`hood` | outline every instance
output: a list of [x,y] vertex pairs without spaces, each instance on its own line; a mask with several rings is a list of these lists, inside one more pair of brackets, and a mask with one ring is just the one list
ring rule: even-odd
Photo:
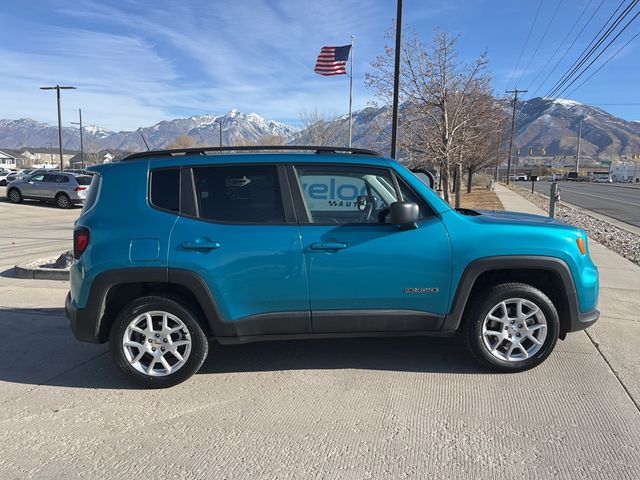
[[481,210],[459,209],[458,212],[464,215],[472,216],[476,220],[480,222],[498,224],[508,224],[537,226],[546,226],[568,228],[576,228],[557,219],[553,219],[545,216],[518,212],[489,210]]

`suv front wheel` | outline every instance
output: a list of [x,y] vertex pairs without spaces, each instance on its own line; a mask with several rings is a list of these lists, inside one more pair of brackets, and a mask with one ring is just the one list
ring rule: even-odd
[[160,388],[173,386],[187,379],[199,370],[208,353],[208,343],[207,338],[191,309],[170,298],[151,296],[140,298],[132,302],[123,309],[112,326],[110,336],[110,351],[119,368],[134,382],[145,387]]
[[464,321],[464,337],[473,354],[486,366],[499,372],[520,372],[534,367],[542,363],[555,347],[559,332],[559,318],[555,306],[543,292],[527,284],[515,283],[505,283],[493,287],[476,298],[466,310]]

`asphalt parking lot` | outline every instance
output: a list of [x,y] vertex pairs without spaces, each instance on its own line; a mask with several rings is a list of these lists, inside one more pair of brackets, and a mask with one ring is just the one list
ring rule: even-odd
[[640,382],[628,359],[639,357],[635,345],[627,340],[640,332],[640,300],[623,285],[640,284],[640,269],[623,259],[603,271],[603,318],[591,338],[584,331],[570,335],[541,367],[525,373],[512,375],[491,374],[479,368],[457,341],[422,338],[335,340],[259,343],[235,346],[214,345],[202,371],[187,382],[165,391],[138,390],[125,382],[112,363],[104,345],[80,344],[73,338],[63,313],[66,282],[12,279],[11,266],[19,261],[59,253],[71,246],[71,227],[80,209],[65,211],[37,204],[12,205],[3,200],[0,204],[0,325],[4,334],[0,356],[0,479],[47,478],[270,478],[447,478],[464,479],[491,478],[590,478],[640,479]]
[[[558,182],[560,189],[561,200],[616,219],[640,228],[640,184],[630,184],[616,183],[612,184],[581,182]],[[550,182],[536,182],[535,188],[537,192],[549,195],[550,189]],[[519,186],[530,187],[530,182],[518,182]]]

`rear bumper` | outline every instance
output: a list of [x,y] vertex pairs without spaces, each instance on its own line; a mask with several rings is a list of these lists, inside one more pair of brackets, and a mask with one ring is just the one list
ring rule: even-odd
[[65,302],[65,312],[70,324],[70,328],[77,339],[83,342],[96,343],[103,343],[95,330],[95,320],[96,312],[91,311],[88,309],[78,309],[73,303],[71,297],[71,293],[68,293]]
[[595,309],[587,313],[579,312],[577,316],[572,317],[570,327],[568,332],[573,332],[583,330],[589,327],[595,323],[599,318],[600,314],[599,310]]

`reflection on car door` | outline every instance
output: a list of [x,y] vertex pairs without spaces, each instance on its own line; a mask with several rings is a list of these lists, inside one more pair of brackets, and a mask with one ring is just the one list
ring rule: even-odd
[[170,277],[175,274],[173,266],[196,272],[216,299],[222,322],[220,336],[296,333],[310,333],[310,320],[307,278],[300,239],[289,194],[283,194],[282,185],[289,189],[284,168],[273,165],[205,165],[183,170],[182,175],[188,175],[189,188],[183,188],[183,213],[177,220],[171,236],[169,257]]
[[[323,164],[315,166],[299,165],[288,170],[297,209],[309,281],[309,289],[313,333],[399,331],[426,331],[440,328],[449,300],[450,250],[447,232],[439,217],[431,212],[422,199],[388,169],[365,166],[335,166]],[[421,209],[421,218],[415,229],[401,229],[386,222],[389,204],[401,199],[418,202]]]

